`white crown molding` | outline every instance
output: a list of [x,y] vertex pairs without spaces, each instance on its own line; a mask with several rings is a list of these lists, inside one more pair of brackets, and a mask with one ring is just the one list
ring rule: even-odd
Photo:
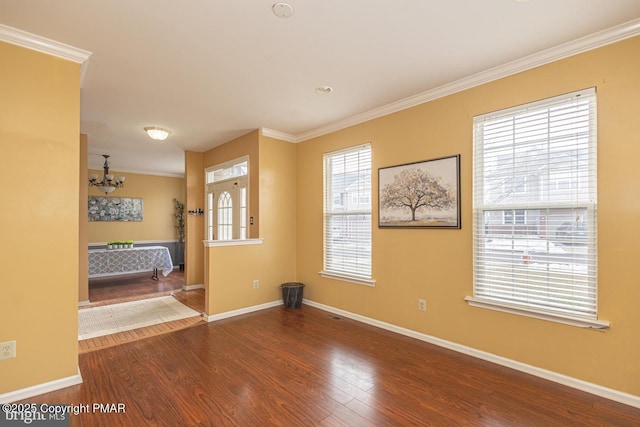
[[79,367],[76,375],[71,376],[33,386],[10,392],[2,394],[0,394],[0,404],[8,403],[26,399],[35,396],[79,384],[82,384],[83,380],[80,371]]
[[267,128],[261,127],[260,130],[261,134],[265,136],[284,141],[294,143],[298,142],[298,138],[294,135]]
[[81,64],[80,75],[80,85],[81,87],[88,67],[88,60],[92,53],[54,40],[43,37],[21,30],[1,24],[0,25],[0,41],[5,42],[60,58]]
[[527,364],[449,341],[384,322],[306,299],[302,302],[312,307],[355,320],[363,323],[426,342],[464,354],[468,355],[519,371],[523,372],[585,392],[631,406],[640,408],[640,396],[633,395],[605,387]]
[[640,35],[640,18],[625,23],[533,54],[438,87],[406,98],[320,127],[294,136],[292,142],[301,142],[384,116],[453,94],[493,81],[598,48],[629,38]]
[[0,40],[9,43],[44,53],[81,64],[85,62],[93,54],[90,52],[62,43],[43,37],[20,30],[15,28],[0,24]]

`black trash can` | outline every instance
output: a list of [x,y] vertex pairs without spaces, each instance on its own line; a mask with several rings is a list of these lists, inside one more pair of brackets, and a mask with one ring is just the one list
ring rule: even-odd
[[303,283],[295,282],[288,282],[281,285],[283,300],[285,308],[300,308],[302,303],[303,295],[303,289],[305,285]]

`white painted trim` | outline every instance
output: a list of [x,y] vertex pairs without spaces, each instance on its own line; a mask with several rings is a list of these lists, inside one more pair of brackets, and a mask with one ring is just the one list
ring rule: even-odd
[[230,246],[253,245],[258,245],[264,243],[262,238],[257,239],[246,239],[224,240],[204,240],[203,243],[205,247],[218,247]]
[[289,134],[270,129],[262,128],[263,134],[290,142],[301,142],[340,130],[450,95],[506,77],[592,50],[630,38],[640,34],[640,19],[636,19],[611,28],[565,43],[481,72],[424,92],[355,115],[296,135]]
[[294,135],[267,128],[261,127],[260,131],[262,135],[276,139],[294,143],[298,142],[298,138]]
[[78,307],[82,307],[90,305],[90,301],[88,300],[82,300],[84,301],[79,301],[78,303]]
[[529,374],[598,396],[638,408],[640,408],[640,396],[633,395],[612,389],[523,363],[442,339],[353,313],[306,299],[302,299],[304,304],[386,330],[410,337],[461,353],[468,355]]
[[603,330],[610,327],[610,322],[576,317],[572,316],[540,312],[514,305],[506,304],[474,297],[464,297],[470,306],[474,307],[487,309],[539,319],[584,328],[598,330]]
[[228,318],[261,310],[278,306],[283,304],[283,300],[278,300],[271,302],[239,309],[212,315],[203,314],[204,321],[211,322]]
[[335,272],[320,271],[318,274],[322,277],[337,280],[358,284],[373,287],[375,287],[376,281],[372,279],[367,279],[361,278],[354,276],[350,276],[345,274],[333,273]]
[[0,40],[12,44],[64,59],[81,64],[85,62],[93,53],[59,42],[2,24],[0,24]]
[[92,54],[92,52],[81,49],[59,42],[2,24],[0,24],[0,41],[5,42],[67,60],[80,64],[80,86],[81,86],[87,71],[89,58]]
[[8,403],[26,399],[35,396],[79,384],[83,382],[79,367],[78,368],[78,373],[74,375],[29,387],[14,391],[2,394],[0,394],[0,404]]
[[199,289],[205,289],[205,288],[204,284],[196,284],[194,285],[184,285],[183,288],[184,291],[189,291]]

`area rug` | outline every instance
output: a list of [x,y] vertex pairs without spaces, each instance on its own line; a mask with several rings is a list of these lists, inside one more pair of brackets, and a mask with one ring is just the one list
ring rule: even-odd
[[81,309],[79,311],[78,339],[83,340],[120,332],[200,315],[200,313],[186,306],[171,296],[165,296],[110,305]]

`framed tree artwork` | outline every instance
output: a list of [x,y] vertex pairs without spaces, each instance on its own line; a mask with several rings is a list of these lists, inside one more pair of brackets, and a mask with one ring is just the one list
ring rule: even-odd
[[379,228],[446,228],[461,229],[460,184],[460,155],[445,157],[412,163],[380,168],[378,177],[379,191]]

